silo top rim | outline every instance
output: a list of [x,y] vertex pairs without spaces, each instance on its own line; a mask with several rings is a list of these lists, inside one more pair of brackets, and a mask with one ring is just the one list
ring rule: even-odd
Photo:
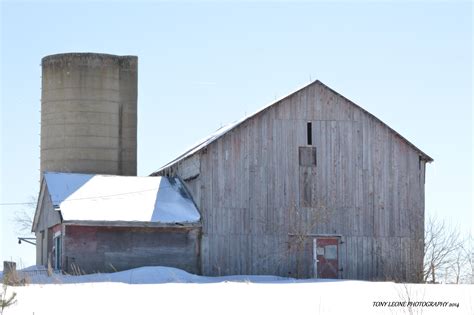
[[123,60],[137,60],[139,57],[132,55],[122,55],[124,56],[110,54],[100,53],[95,53],[87,52],[85,53],[74,52],[70,53],[64,53],[49,55],[42,58],[42,63],[62,59],[67,59],[94,58],[101,59],[118,60],[116,61]]

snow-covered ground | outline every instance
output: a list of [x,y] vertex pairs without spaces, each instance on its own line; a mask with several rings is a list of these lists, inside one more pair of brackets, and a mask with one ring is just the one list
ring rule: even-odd
[[[397,284],[390,282],[299,280],[269,276],[248,276],[204,277],[190,274],[179,269],[164,267],[145,267],[115,273],[75,276],[54,275],[49,277],[29,267],[30,285],[15,287],[8,287],[8,293],[17,292],[17,303],[5,310],[5,315],[22,314],[47,315],[60,314],[109,314],[474,314],[474,285],[449,285]],[[408,302],[425,304],[415,304],[410,307]]]

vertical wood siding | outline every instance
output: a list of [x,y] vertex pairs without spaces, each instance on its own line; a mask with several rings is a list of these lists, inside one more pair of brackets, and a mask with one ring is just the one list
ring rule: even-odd
[[[340,256],[341,278],[374,280],[385,279],[416,281],[422,266],[424,222],[424,180],[425,162],[419,158],[419,154],[399,136],[373,117],[331,90],[319,84],[312,84],[243,123],[195,154],[192,161],[199,160],[199,175],[186,182],[202,213],[203,220],[202,253],[202,273],[207,275],[250,274],[273,274],[287,276],[312,277],[312,240],[315,234],[341,234]],[[299,165],[299,147],[307,147],[307,122],[312,122],[312,142],[316,149],[317,166]],[[175,174],[190,173],[185,159],[162,172]]]

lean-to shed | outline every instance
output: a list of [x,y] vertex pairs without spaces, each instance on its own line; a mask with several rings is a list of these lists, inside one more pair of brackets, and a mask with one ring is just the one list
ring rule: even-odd
[[201,226],[199,212],[186,188],[178,177],[146,177],[61,173],[45,173],[42,180],[40,193],[32,230],[36,233],[37,245],[37,263],[45,265],[49,264],[54,268],[70,273],[78,271],[88,273],[122,270],[143,266],[167,266],[179,268],[194,273],[199,273],[200,269],[199,249],[200,245],[199,239]]

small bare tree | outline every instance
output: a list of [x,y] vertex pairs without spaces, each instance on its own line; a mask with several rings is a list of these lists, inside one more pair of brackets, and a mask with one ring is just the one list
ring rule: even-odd
[[464,269],[463,267],[464,272],[461,275],[460,279],[462,283],[467,283],[474,284],[474,238],[471,234],[464,243],[462,247],[462,252],[464,256]]
[[445,280],[446,283],[452,282],[453,283],[458,284],[462,281],[462,277],[465,272],[467,260],[467,256],[466,255],[463,247],[461,246],[453,255],[452,260],[450,264],[446,269]]
[[474,269],[474,258],[473,243],[472,236],[469,236],[461,241],[461,244],[458,250],[454,253],[453,253],[450,265],[446,268],[445,273],[445,283],[451,283],[455,284],[466,283],[474,283],[473,279]]
[[23,208],[15,212],[13,219],[17,229],[18,233],[22,235],[27,235],[31,234],[31,230],[34,217],[35,208],[36,204],[36,198],[32,196],[29,198],[30,202],[26,204]]
[[[318,227],[328,223],[329,219],[333,215],[333,210],[328,208],[324,203],[319,203],[311,207],[299,207],[295,203],[286,210],[291,218],[287,223],[276,224],[275,229],[280,231],[283,230],[288,230],[288,240],[285,244],[285,248],[269,253],[265,253],[258,263],[264,263],[268,261],[278,262],[277,268],[288,267],[291,269],[284,271],[293,277],[300,278],[307,276],[308,260],[306,255],[312,248],[312,241],[316,232]],[[260,225],[266,222],[259,219]]]
[[302,207],[298,208],[296,205],[289,211],[293,218],[292,222],[289,227],[289,237],[287,253],[288,256],[294,256],[296,261],[295,269],[297,278],[300,278],[305,275],[305,268],[306,264],[305,257],[305,252],[309,250],[307,246],[312,246],[311,242],[318,227],[328,223],[330,218],[333,214],[334,211],[322,203],[317,203],[319,204],[306,208]]
[[[456,260],[457,254],[462,248],[462,243],[459,231],[450,227],[443,221],[438,220],[436,217],[430,217],[426,225],[425,232],[424,257],[423,274],[423,281],[426,282],[437,283],[437,277],[444,272],[450,271],[455,264]],[[463,263],[460,259],[459,264]]]

